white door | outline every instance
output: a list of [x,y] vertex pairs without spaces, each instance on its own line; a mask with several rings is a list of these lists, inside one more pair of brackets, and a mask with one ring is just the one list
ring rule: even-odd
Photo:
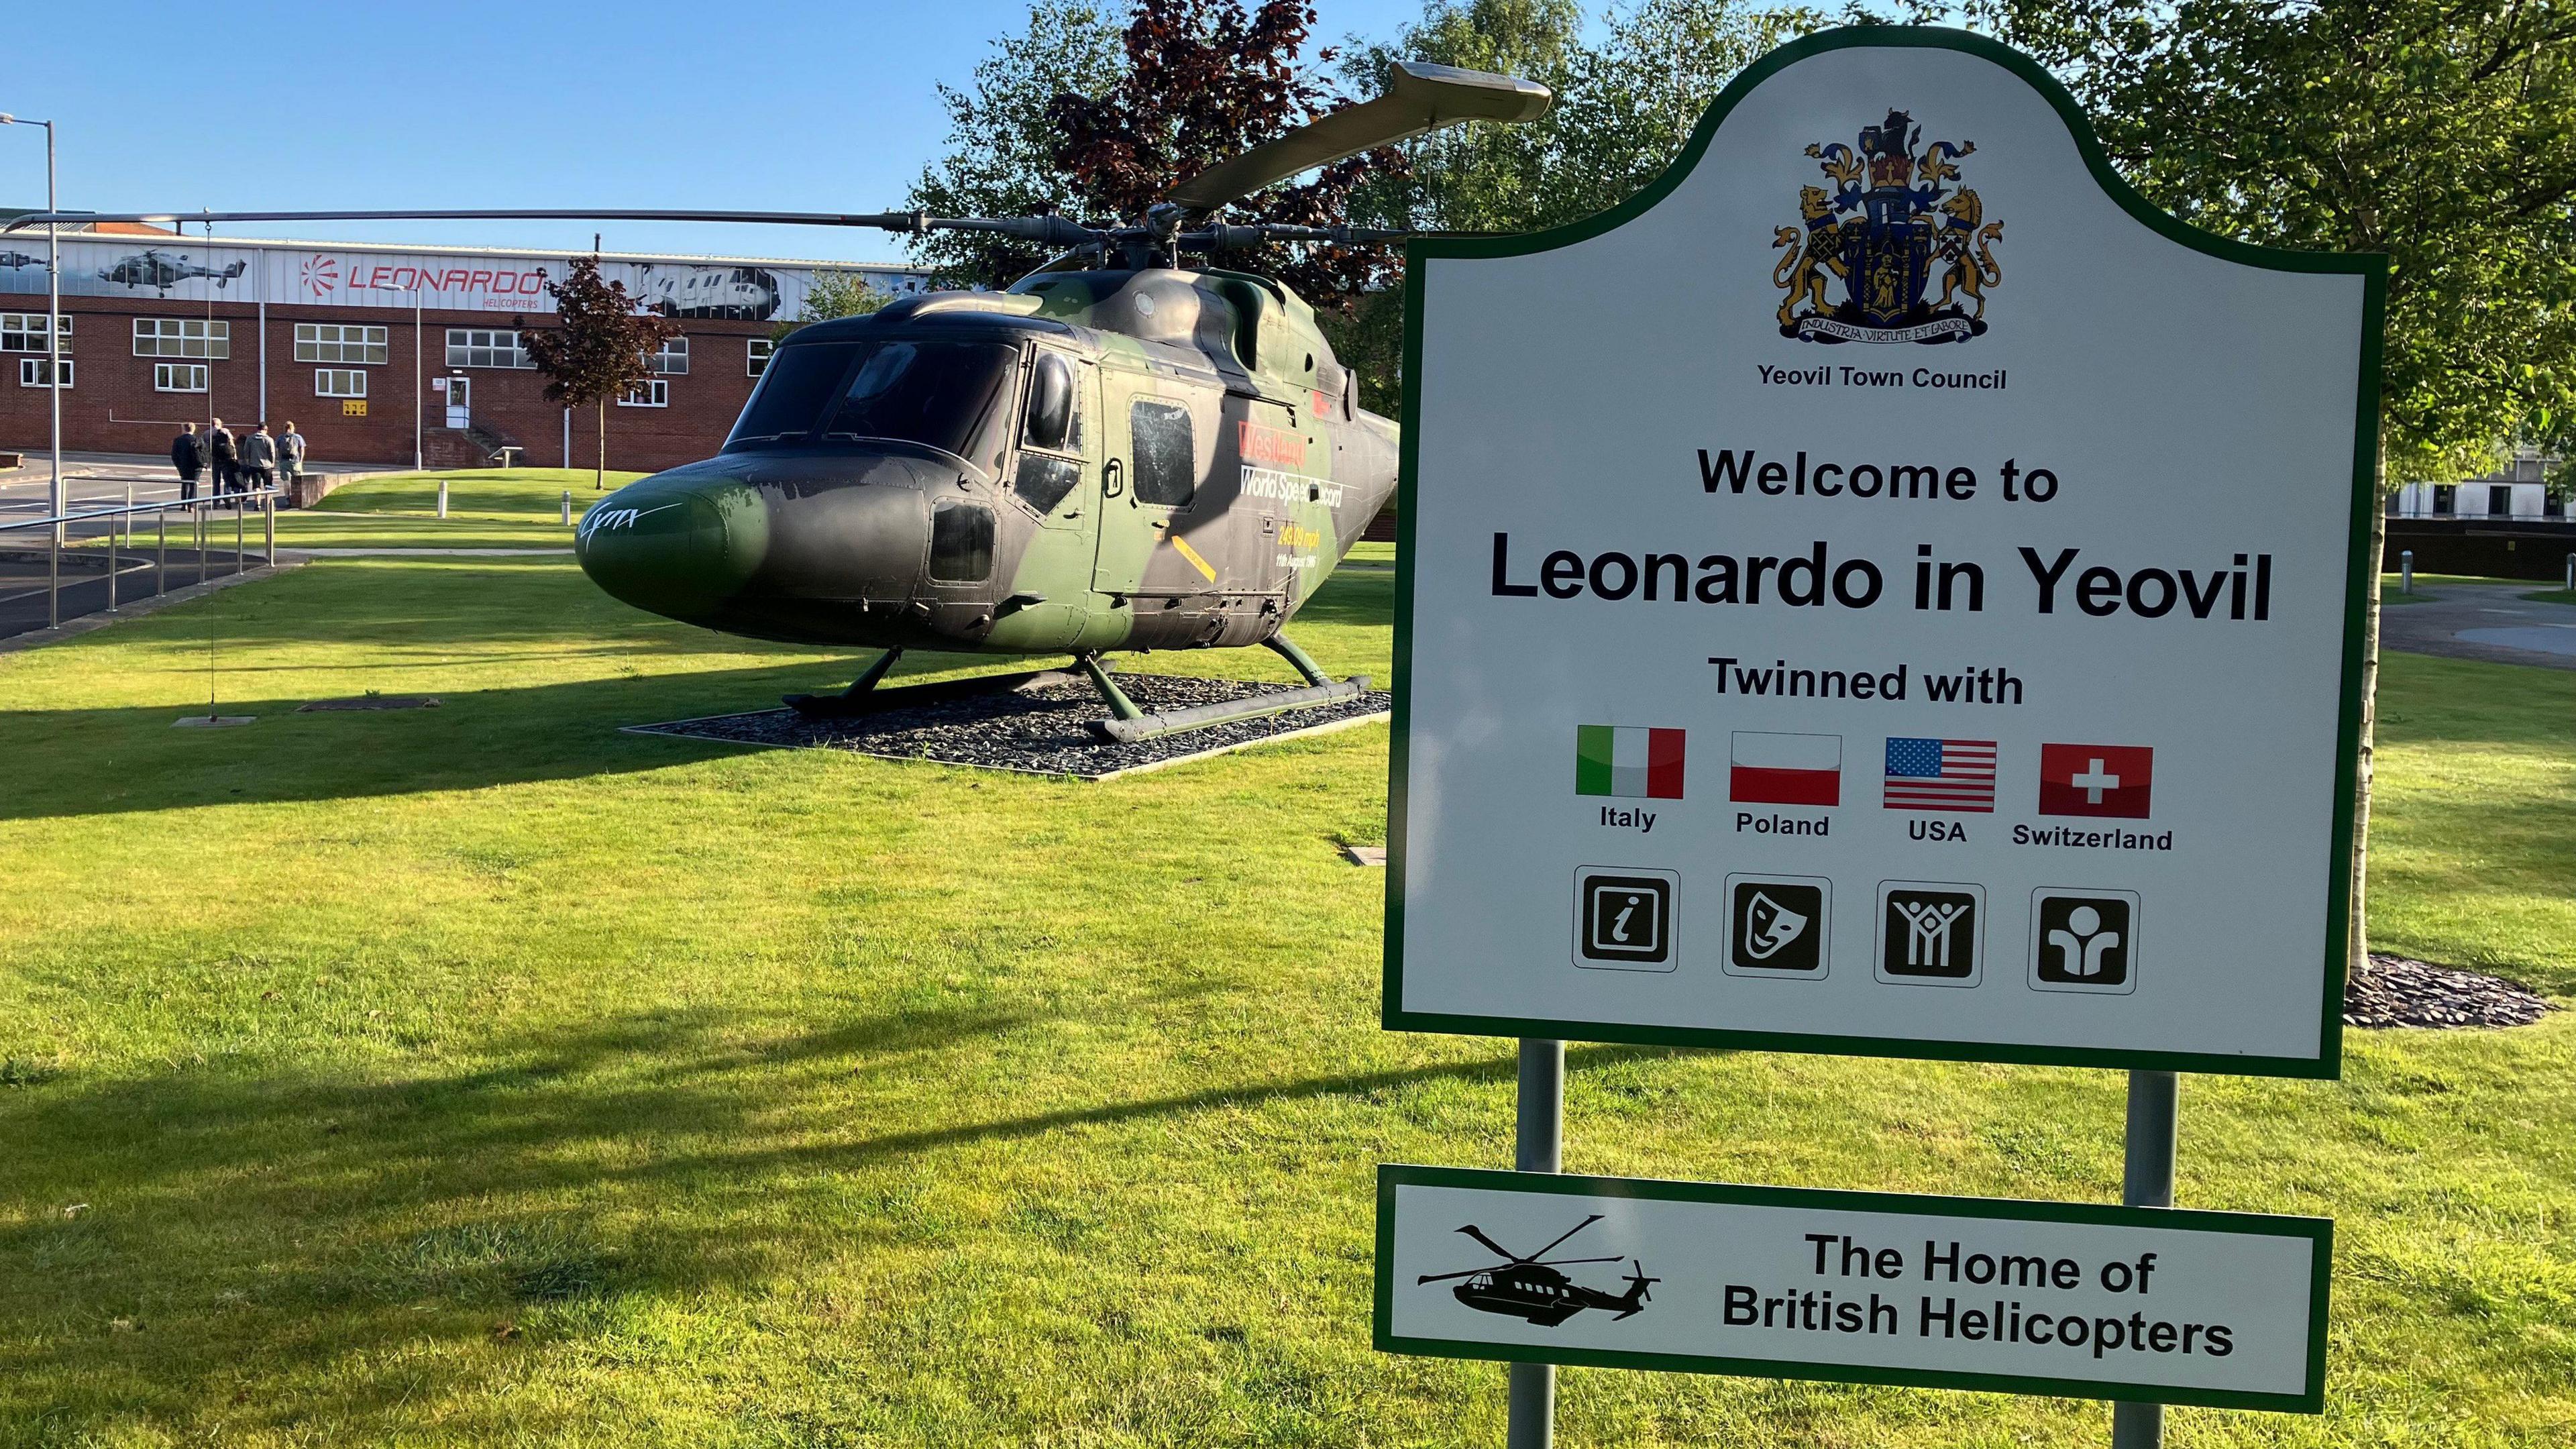
[[447,428],[462,430],[471,424],[470,379],[463,376],[452,376],[447,380],[446,395]]

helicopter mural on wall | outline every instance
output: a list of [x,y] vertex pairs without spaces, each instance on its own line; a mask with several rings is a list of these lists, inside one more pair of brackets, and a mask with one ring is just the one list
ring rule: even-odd
[[1531,1255],[1514,1255],[1472,1223],[1455,1229],[1498,1255],[1504,1261],[1478,1268],[1417,1277],[1417,1286],[1462,1279],[1451,1291],[1457,1301],[1477,1311],[1521,1318],[1540,1327],[1553,1327],[1585,1309],[1613,1312],[1613,1322],[1635,1315],[1650,1301],[1648,1286],[1662,1279],[1643,1275],[1641,1261],[1632,1260],[1625,1293],[1614,1294],[1580,1285],[1558,1269],[1564,1266],[1624,1261],[1623,1255],[1548,1260],[1545,1255],[1603,1217],[1593,1213]]
[[171,287],[189,279],[204,278],[213,280],[219,289],[248,269],[245,261],[235,260],[225,267],[217,268],[191,262],[187,253],[173,255],[156,249],[148,249],[120,259],[96,273],[101,280],[136,289],[150,288],[166,298]]
[[[1364,244],[1400,241],[1413,232],[1212,220],[1225,206],[1314,168],[1444,126],[1533,121],[1553,103],[1548,89],[1519,79],[1417,62],[1395,62],[1383,95],[1330,113],[1185,179],[1137,219],[1094,227],[1060,215],[1003,217],[648,210],[463,210],[82,215],[83,221],[528,220],[692,220],[989,233],[1055,249],[1059,256],[1002,292],[943,291],[901,297],[873,314],[807,325],[781,341],[725,444],[714,457],[629,483],[591,508],[575,534],[579,565],[610,595],[665,617],[754,638],[882,651],[845,692],[787,698],[808,715],[860,714],[945,693],[1013,687],[1035,673],[880,690],[905,650],[1072,657],[1109,708],[1098,732],[1125,741],[1351,698],[1369,681],[1330,678],[1282,633],[1395,491],[1397,425],[1358,406],[1356,378],[1337,361],[1307,302],[1271,276],[1186,261],[1280,243]],[[1158,716],[1138,710],[1099,662],[1103,651],[1255,646],[1279,652],[1306,686]],[[36,213],[0,230],[44,224]]]

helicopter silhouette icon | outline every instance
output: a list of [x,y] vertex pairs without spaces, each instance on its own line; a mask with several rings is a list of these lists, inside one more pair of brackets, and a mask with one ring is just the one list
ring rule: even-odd
[[1536,1326],[1553,1327],[1587,1308],[1614,1311],[1613,1322],[1635,1315],[1649,1302],[1648,1285],[1662,1280],[1642,1274],[1642,1262],[1634,1260],[1626,1292],[1616,1295],[1577,1284],[1557,1269],[1563,1265],[1622,1262],[1622,1255],[1550,1260],[1545,1255],[1604,1216],[1596,1212],[1529,1256],[1513,1254],[1472,1223],[1456,1229],[1503,1258],[1503,1263],[1457,1272],[1418,1276],[1417,1285],[1463,1278],[1451,1292],[1460,1303],[1479,1311],[1522,1318]]

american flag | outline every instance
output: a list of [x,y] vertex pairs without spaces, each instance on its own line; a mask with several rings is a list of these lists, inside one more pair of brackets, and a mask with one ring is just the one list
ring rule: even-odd
[[1994,806],[1998,748],[1995,741],[1889,737],[1886,741],[1886,755],[1883,806],[1890,809],[1992,813]]

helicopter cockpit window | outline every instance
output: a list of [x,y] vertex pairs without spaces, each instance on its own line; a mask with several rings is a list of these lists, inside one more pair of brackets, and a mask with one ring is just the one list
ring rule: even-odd
[[1174,507],[1186,507],[1194,496],[1196,467],[1191,411],[1180,403],[1140,398],[1131,405],[1130,429],[1134,456],[1134,494],[1140,503]]
[[765,371],[762,384],[727,445],[729,450],[889,439],[917,442],[992,466],[983,443],[1015,354],[1001,344],[890,340],[781,346]]

